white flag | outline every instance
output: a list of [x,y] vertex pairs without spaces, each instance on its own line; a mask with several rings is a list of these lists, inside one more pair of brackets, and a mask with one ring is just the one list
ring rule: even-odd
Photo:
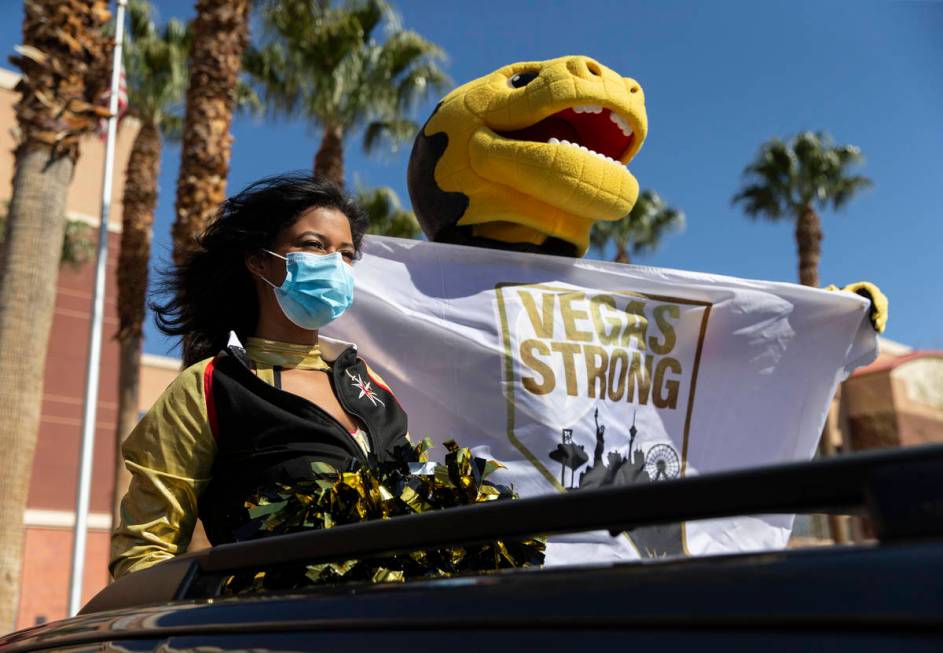
[[[358,343],[362,357],[384,377],[406,410],[414,439],[428,436],[438,443],[452,439],[508,466],[497,478],[527,496],[617,484],[647,483],[725,470],[809,459],[815,450],[836,386],[850,371],[876,357],[877,339],[867,319],[868,303],[861,297],[781,283],[744,280],[725,276],[368,236],[363,259],[355,265],[356,291],[354,306],[324,333]],[[548,562],[596,560],[778,548],[787,544],[793,517],[771,514],[635,529],[615,539],[603,532],[557,537],[548,549]]]

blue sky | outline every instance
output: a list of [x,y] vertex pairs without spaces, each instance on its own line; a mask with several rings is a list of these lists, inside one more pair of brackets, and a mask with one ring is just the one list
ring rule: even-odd
[[[822,213],[825,235],[821,273],[823,284],[867,279],[878,283],[890,298],[891,313],[887,336],[917,347],[943,349],[943,246],[943,210],[940,195],[943,178],[943,2],[785,1],[652,1],[646,2],[577,0],[442,2],[403,0],[394,3],[407,26],[439,44],[450,55],[446,68],[457,85],[511,62],[583,53],[640,82],[645,91],[650,125],[648,141],[630,167],[643,188],[652,188],[687,215],[687,231],[667,238],[659,251],[637,261],[643,264],[774,280],[796,281],[797,265],[792,224],[753,223],[731,204],[743,168],[764,140],[808,129],[830,131],[838,142],[858,144],[867,159],[861,172],[873,178],[876,186],[851,202],[841,214]],[[262,176],[286,170],[310,168],[320,138],[316,128],[301,121],[289,122],[239,117],[233,127],[235,142],[229,183],[231,193]],[[409,148],[367,159],[354,138],[348,142],[346,169],[370,186],[389,185],[408,203],[405,180]],[[179,148],[165,147],[155,231],[155,261],[168,259]],[[9,1],[0,10],[0,50],[10,53],[20,37],[21,3]],[[157,0],[160,17],[191,17],[193,1]],[[170,346],[149,323],[145,350],[166,355]],[[416,110],[421,123],[438,98],[431,98]]]

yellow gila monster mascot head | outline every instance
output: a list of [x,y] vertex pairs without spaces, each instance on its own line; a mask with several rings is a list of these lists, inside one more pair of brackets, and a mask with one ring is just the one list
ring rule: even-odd
[[413,208],[426,235],[434,241],[580,256],[588,249],[589,231],[596,220],[617,220],[627,215],[637,199],[639,184],[626,167],[643,144],[648,129],[642,87],[633,79],[625,78],[588,57],[570,56],[546,61],[512,64],[457,88],[441,101],[416,138],[409,165],[408,182]]

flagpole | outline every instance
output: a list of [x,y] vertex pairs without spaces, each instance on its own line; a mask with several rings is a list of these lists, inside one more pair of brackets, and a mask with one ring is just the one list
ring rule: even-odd
[[78,477],[68,607],[68,616],[75,616],[81,607],[83,578],[87,535],[87,525],[97,406],[103,322],[110,210],[113,182],[120,77],[124,34],[124,16],[127,0],[116,0],[115,36],[109,105],[101,204],[101,212],[92,307],[92,317],[87,367],[81,439],[80,465]]

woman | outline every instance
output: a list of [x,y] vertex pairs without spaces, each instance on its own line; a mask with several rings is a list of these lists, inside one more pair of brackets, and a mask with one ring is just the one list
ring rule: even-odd
[[113,534],[110,568],[113,577],[148,567],[186,550],[198,515],[213,545],[234,541],[246,519],[245,498],[260,486],[309,478],[313,461],[327,462],[337,469],[389,458],[393,448],[406,443],[407,417],[385,384],[357,356],[356,346],[319,336],[319,329],[341,315],[353,300],[353,266],[368,222],[362,211],[329,182],[291,174],[262,180],[226,201],[199,241],[200,248],[172,273],[166,286],[173,296],[167,304],[154,306],[162,332],[183,338],[184,369],[123,443],[123,454],[133,479],[121,507],[121,522]]

